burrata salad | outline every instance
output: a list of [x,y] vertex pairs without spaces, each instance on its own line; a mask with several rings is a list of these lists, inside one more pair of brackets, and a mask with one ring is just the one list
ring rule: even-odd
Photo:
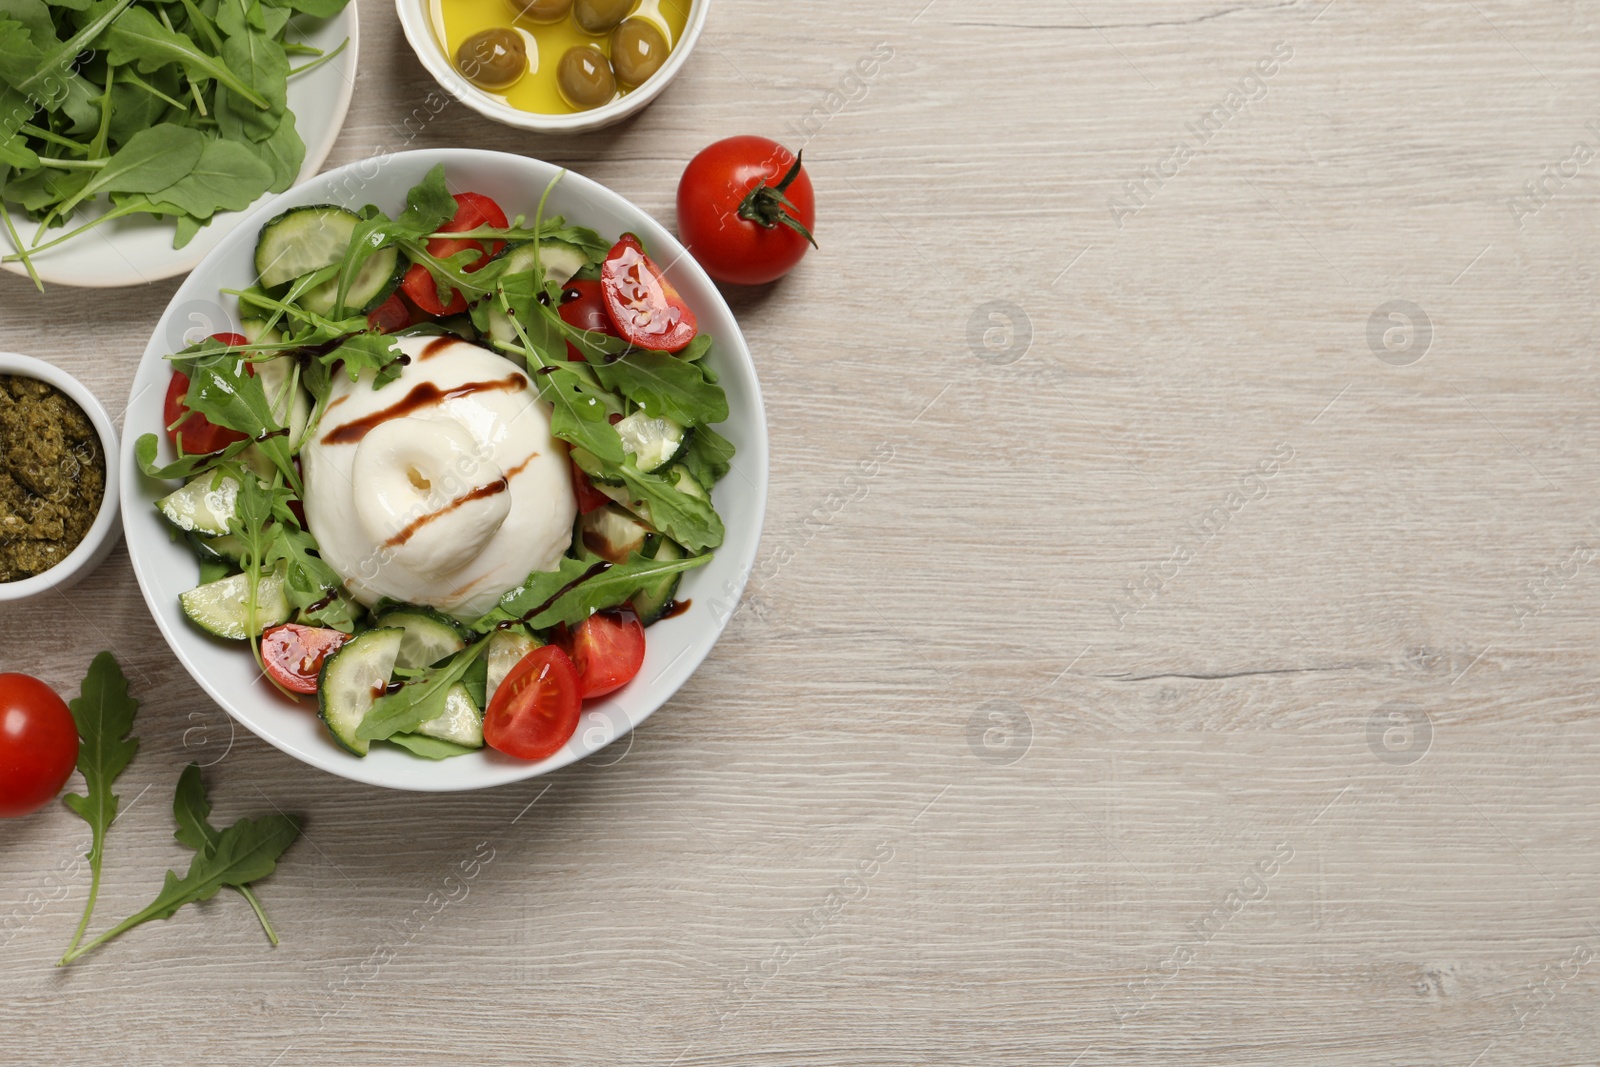
[[186,618],[209,634],[247,646],[272,684],[291,698],[312,697],[333,740],[356,757],[385,741],[430,760],[491,748],[528,761],[549,758],[572,739],[585,701],[625,687],[643,664],[647,628],[677,614],[680,577],[709,561],[724,536],[711,491],[729,469],[734,447],[712,428],[728,417],[727,398],[704,359],[713,343],[635,235],[610,239],[537,209],[512,219],[487,195],[449,192],[442,166],[411,190],[399,215],[322,205],[291,208],[262,227],[255,255],[257,285],[222,293],[236,300],[242,325],[172,355],[163,434],[144,434],[136,444],[143,472],[174,485],[155,505],[198,557],[198,584],[179,598]]

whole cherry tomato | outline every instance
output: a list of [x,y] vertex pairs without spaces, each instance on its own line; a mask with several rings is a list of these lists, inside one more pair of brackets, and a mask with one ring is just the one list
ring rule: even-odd
[[814,242],[815,208],[813,187],[800,159],[778,143],[758,136],[738,136],[716,142],[699,153],[685,170],[676,195],[679,236],[707,272],[719,282],[754,285],[772,281],[793,270]]
[[76,725],[65,702],[43,682],[24,674],[0,673],[0,817],[17,817],[35,812],[58,794],[75,767],[80,745]]

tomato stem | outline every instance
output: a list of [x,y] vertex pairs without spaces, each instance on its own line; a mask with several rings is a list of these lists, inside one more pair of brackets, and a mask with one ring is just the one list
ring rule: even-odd
[[787,226],[802,236],[815,248],[819,246],[807,227],[793,214],[797,209],[784,193],[796,179],[801,171],[803,151],[796,156],[793,166],[776,186],[767,186],[765,179],[758,181],[741,203],[737,213],[739,217],[771,229],[780,223]]

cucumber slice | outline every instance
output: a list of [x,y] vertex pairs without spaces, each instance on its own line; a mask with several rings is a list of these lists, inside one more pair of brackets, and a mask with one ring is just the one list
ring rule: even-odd
[[353,638],[325,660],[318,684],[318,711],[337,743],[358,756],[366,756],[371,743],[356,736],[357,727],[390,682],[405,633],[398,629],[373,629]]
[[445,699],[446,709],[441,715],[418,726],[414,732],[421,735],[447,741],[470,748],[480,748],[484,745],[483,726],[483,715],[463,684],[457,682],[447,691]]
[[253,368],[256,377],[260,381],[274,419],[288,429],[290,442],[298,443],[309,422],[312,406],[309,394],[298,384],[295,373],[298,364],[294,357],[285,355],[255,362]]
[[[563,284],[589,263],[587,255],[579,248],[564,241],[547,239],[538,244],[537,259],[543,266],[547,280]],[[532,241],[528,241],[509,246],[500,256],[508,262],[501,277],[524,273],[532,270],[535,260],[535,249]]]
[[219,637],[236,640],[258,635],[266,629],[287,621],[292,612],[284,590],[284,573],[281,567],[276,571],[262,576],[256,591],[255,626],[253,631],[248,628],[247,599],[250,587],[250,576],[241,573],[196,587],[180,595],[180,604],[187,617],[203,629]]
[[689,471],[684,465],[678,464],[667,470],[666,475],[674,479],[674,487],[677,491],[705,502],[710,503],[710,497],[707,491]]
[[198,557],[203,561],[212,561],[237,565],[243,556],[244,544],[236,534],[227,534],[217,537],[203,536],[192,531],[186,534],[186,538]]
[[340,262],[344,257],[354,230],[360,219],[355,213],[334,205],[315,205],[290,209],[269,221],[262,228],[256,249],[255,264],[262,286],[270,290],[302,276]]
[[250,318],[242,320],[241,324],[240,333],[246,337],[251,344],[277,344],[283,342],[283,336],[280,330],[273,328],[268,330],[266,320]]
[[642,472],[653,472],[673,461],[682,450],[691,431],[674,421],[660,417],[653,417],[640,410],[617,422],[615,428],[621,438],[624,453],[634,455],[637,467]]
[[498,687],[515,667],[528,653],[541,646],[542,642],[535,638],[515,630],[497,631],[491,636],[486,658],[487,668],[485,687],[486,703],[491,703]]
[[219,538],[229,532],[229,521],[236,511],[239,482],[231,476],[212,471],[201,475],[181,488],[158,501],[157,506],[164,516],[180,530]]
[[[346,295],[345,310],[351,314],[370,312],[385,301],[399,285],[403,277],[406,265],[401,263],[397,248],[389,247],[380,250],[368,258],[352,282]],[[305,292],[300,299],[301,305],[315,314],[327,316],[333,309],[337,296],[339,280],[337,276]]]
[[597,557],[615,564],[625,563],[634,552],[645,552],[647,539],[654,536],[654,532],[623,508],[615,504],[609,504],[581,516],[579,520],[578,540],[583,548]]
[[274,478],[277,468],[272,459],[255,444],[251,444],[244,449],[238,457],[240,461],[263,482],[270,483]]
[[427,667],[465,648],[466,643],[456,625],[444,616],[427,608],[402,608],[383,613],[375,622],[376,627],[399,629],[403,634],[403,640],[395,666],[410,669]]
[[[670,575],[654,584],[643,587],[631,597],[631,603],[643,626],[648,626],[659,620],[673,606],[682,575],[678,573]],[[683,559],[683,549],[670,539],[662,538],[651,558],[658,561],[670,561]]]

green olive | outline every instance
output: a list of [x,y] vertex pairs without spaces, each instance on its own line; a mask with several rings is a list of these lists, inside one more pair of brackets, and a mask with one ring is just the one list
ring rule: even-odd
[[604,54],[596,48],[588,46],[575,46],[565,53],[558,64],[557,81],[559,92],[569,105],[580,110],[588,110],[609,102],[616,95],[616,81],[610,64]]
[[609,32],[630,14],[635,5],[634,0],[574,0],[573,9],[573,17],[580,28],[591,34],[601,34]]
[[516,16],[538,23],[553,23],[565,18],[571,10],[573,0],[507,0],[508,5]]
[[616,76],[621,83],[630,87],[637,87],[661,68],[670,50],[666,39],[654,24],[643,19],[628,18],[613,31],[611,56]]
[[506,89],[517,82],[527,72],[529,65],[525,42],[521,34],[509,28],[495,28],[485,30],[466,39],[457,51],[455,62],[459,71],[480,88],[494,91]]

